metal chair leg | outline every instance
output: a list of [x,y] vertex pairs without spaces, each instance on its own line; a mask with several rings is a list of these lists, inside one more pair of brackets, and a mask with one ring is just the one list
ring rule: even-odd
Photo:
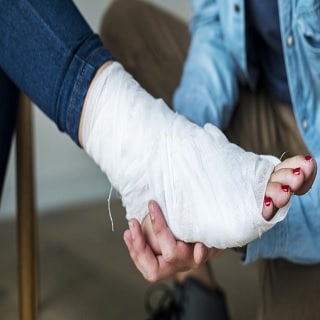
[[32,113],[30,100],[21,93],[18,111],[17,121],[16,144],[17,185],[17,209],[18,213],[17,217],[18,253],[19,291],[20,320],[36,320],[38,311],[38,272],[37,227],[37,219],[35,209],[35,191],[34,184],[33,161],[32,123]]

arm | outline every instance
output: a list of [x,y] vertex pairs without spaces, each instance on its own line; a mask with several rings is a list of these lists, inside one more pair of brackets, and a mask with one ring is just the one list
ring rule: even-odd
[[221,22],[218,1],[206,0],[193,0],[192,3],[194,11],[194,16],[191,22],[190,27],[192,38],[187,58],[184,67],[182,78],[180,84],[175,93],[174,100],[174,106],[176,111],[184,115],[201,126],[209,122],[221,128],[225,127],[228,122],[235,104],[238,98],[238,83],[236,66],[235,61],[226,47]]

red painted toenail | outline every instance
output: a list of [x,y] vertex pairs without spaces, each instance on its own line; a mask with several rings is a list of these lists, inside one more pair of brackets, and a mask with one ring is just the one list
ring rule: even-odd
[[293,169],[293,174],[298,175],[300,175],[301,171],[301,169],[300,168],[297,168]]
[[273,200],[269,197],[265,197],[264,202],[267,207],[269,207],[271,205],[272,201]]
[[282,185],[281,187],[284,192],[289,192],[290,188],[289,185]]
[[305,160],[310,161],[312,160],[312,156],[311,155],[307,155],[306,157],[305,155]]

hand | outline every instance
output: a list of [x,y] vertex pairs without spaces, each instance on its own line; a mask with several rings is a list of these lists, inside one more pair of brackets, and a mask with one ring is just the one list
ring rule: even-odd
[[149,206],[149,214],[141,224],[135,219],[129,221],[129,230],[124,231],[124,239],[130,254],[131,258],[138,269],[146,280],[153,282],[172,276],[178,272],[196,268],[207,261],[210,258],[218,255],[223,251],[215,248],[207,248],[201,243],[186,243],[176,239],[167,225],[160,208],[155,201],[150,201]]

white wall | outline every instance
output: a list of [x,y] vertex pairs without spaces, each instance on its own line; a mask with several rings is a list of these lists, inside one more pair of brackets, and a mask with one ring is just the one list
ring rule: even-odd
[[[37,205],[40,212],[41,212],[87,202],[93,202],[99,200],[107,200],[110,186],[105,176],[89,157],[80,149],[74,145],[70,138],[58,131],[55,125],[48,120],[40,111],[34,108],[35,130],[35,155],[37,190]],[[15,211],[15,171],[14,169],[15,157],[14,147],[11,156],[0,209],[0,217],[11,217]],[[75,2],[93,29],[98,30],[102,14],[111,2],[110,0],[76,0]],[[187,0],[148,0],[151,2],[173,12],[179,16],[187,20],[191,15],[191,11]]]

